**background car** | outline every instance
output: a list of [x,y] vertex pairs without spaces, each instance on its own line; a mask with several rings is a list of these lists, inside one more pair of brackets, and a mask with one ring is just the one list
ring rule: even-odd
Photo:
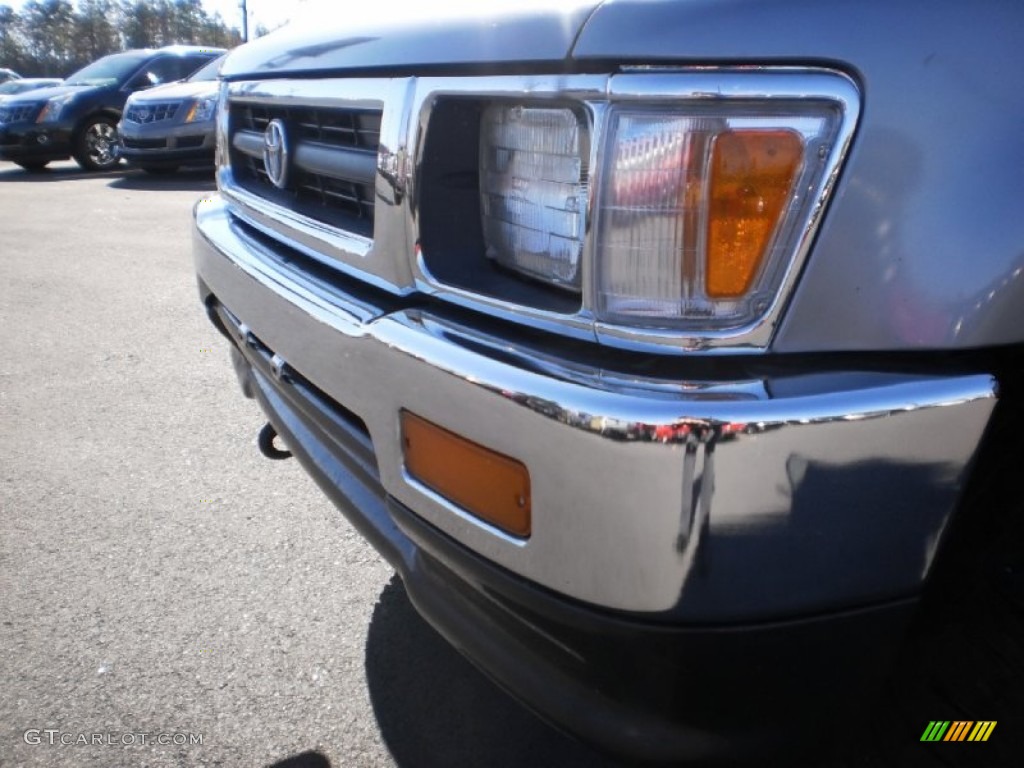
[[10,99],[13,95],[24,93],[33,90],[60,85],[63,81],[58,78],[24,78],[22,79],[13,79],[0,83],[0,103]]
[[119,143],[118,154],[132,165],[150,173],[170,173],[183,164],[203,164],[212,166],[215,153],[215,121],[218,90],[218,76],[223,57],[212,61],[181,82],[160,86],[129,97],[118,130]]
[[222,53],[225,49],[191,46],[171,46],[166,48],[133,50],[106,56],[73,74],[60,86],[31,92],[0,106],[0,159],[10,160],[30,171],[40,170],[50,161],[73,157],[83,169],[94,171],[109,170],[119,162],[115,149],[117,142],[116,126],[127,98],[133,92],[182,79]]
[[14,79],[20,79],[20,77],[17,73],[10,69],[0,68],[0,84]]

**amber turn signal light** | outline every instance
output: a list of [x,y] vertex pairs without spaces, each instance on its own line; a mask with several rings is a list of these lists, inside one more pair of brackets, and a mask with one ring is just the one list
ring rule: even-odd
[[712,153],[709,193],[706,290],[710,298],[737,298],[747,293],[766,255],[776,228],[780,221],[802,161],[803,147],[799,134],[789,130],[732,130],[719,134],[715,139]]
[[525,538],[531,534],[531,506],[529,473],[522,462],[488,449],[404,410],[400,414],[402,445],[406,471],[418,481],[477,517],[514,536]]

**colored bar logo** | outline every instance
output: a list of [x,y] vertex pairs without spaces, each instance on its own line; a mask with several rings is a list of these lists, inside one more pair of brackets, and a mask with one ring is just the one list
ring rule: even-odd
[[961,742],[965,741],[976,742],[988,741],[998,721],[930,721],[919,741],[926,742],[946,741],[951,742]]

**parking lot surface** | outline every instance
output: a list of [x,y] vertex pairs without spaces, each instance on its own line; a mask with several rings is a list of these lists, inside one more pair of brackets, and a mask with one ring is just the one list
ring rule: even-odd
[[[156,177],[125,171],[96,177],[63,162],[36,176],[0,162],[0,617],[0,765],[5,766],[423,766],[618,766],[548,727],[496,689],[419,619],[390,568],[354,531],[293,461],[268,462],[256,451],[256,434],[264,422],[256,405],[240,396],[225,342],[207,321],[197,301],[189,241],[190,206],[214,187],[209,173]],[[833,766],[1002,764],[1021,724],[1020,610],[1012,581],[1006,599],[1011,607],[991,636],[1009,641],[981,647],[959,640],[913,647],[911,653],[935,655],[934,666],[959,669],[937,697],[890,698],[861,723],[836,724],[852,734]],[[1002,719],[989,745],[955,745],[957,754],[918,741],[928,719]],[[986,615],[956,611],[937,627],[983,622]],[[934,689],[936,677],[924,675],[896,684],[908,689]],[[1002,655],[1003,665],[975,674],[991,654]]]
[[[601,757],[550,729],[498,691],[418,618],[389,566],[362,540],[293,461],[266,461],[254,444],[263,420],[256,404],[241,397],[223,341],[200,310],[191,261],[189,225],[192,204],[215,187],[208,172],[154,178],[133,171],[95,177],[67,162],[37,176],[0,162],[0,420],[4,456],[0,460],[0,766],[267,765],[299,756],[308,766],[602,765]],[[58,744],[82,737],[133,744]]]

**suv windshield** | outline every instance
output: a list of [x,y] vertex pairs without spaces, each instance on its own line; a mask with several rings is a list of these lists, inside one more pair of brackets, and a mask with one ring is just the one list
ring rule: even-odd
[[118,84],[123,82],[143,64],[152,55],[148,53],[121,53],[104,57],[73,74],[66,80],[65,84],[79,86],[101,86]]
[[209,81],[213,81],[217,79],[219,75],[221,65],[226,57],[226,53],[214,59],[185,79],[190,82]]

